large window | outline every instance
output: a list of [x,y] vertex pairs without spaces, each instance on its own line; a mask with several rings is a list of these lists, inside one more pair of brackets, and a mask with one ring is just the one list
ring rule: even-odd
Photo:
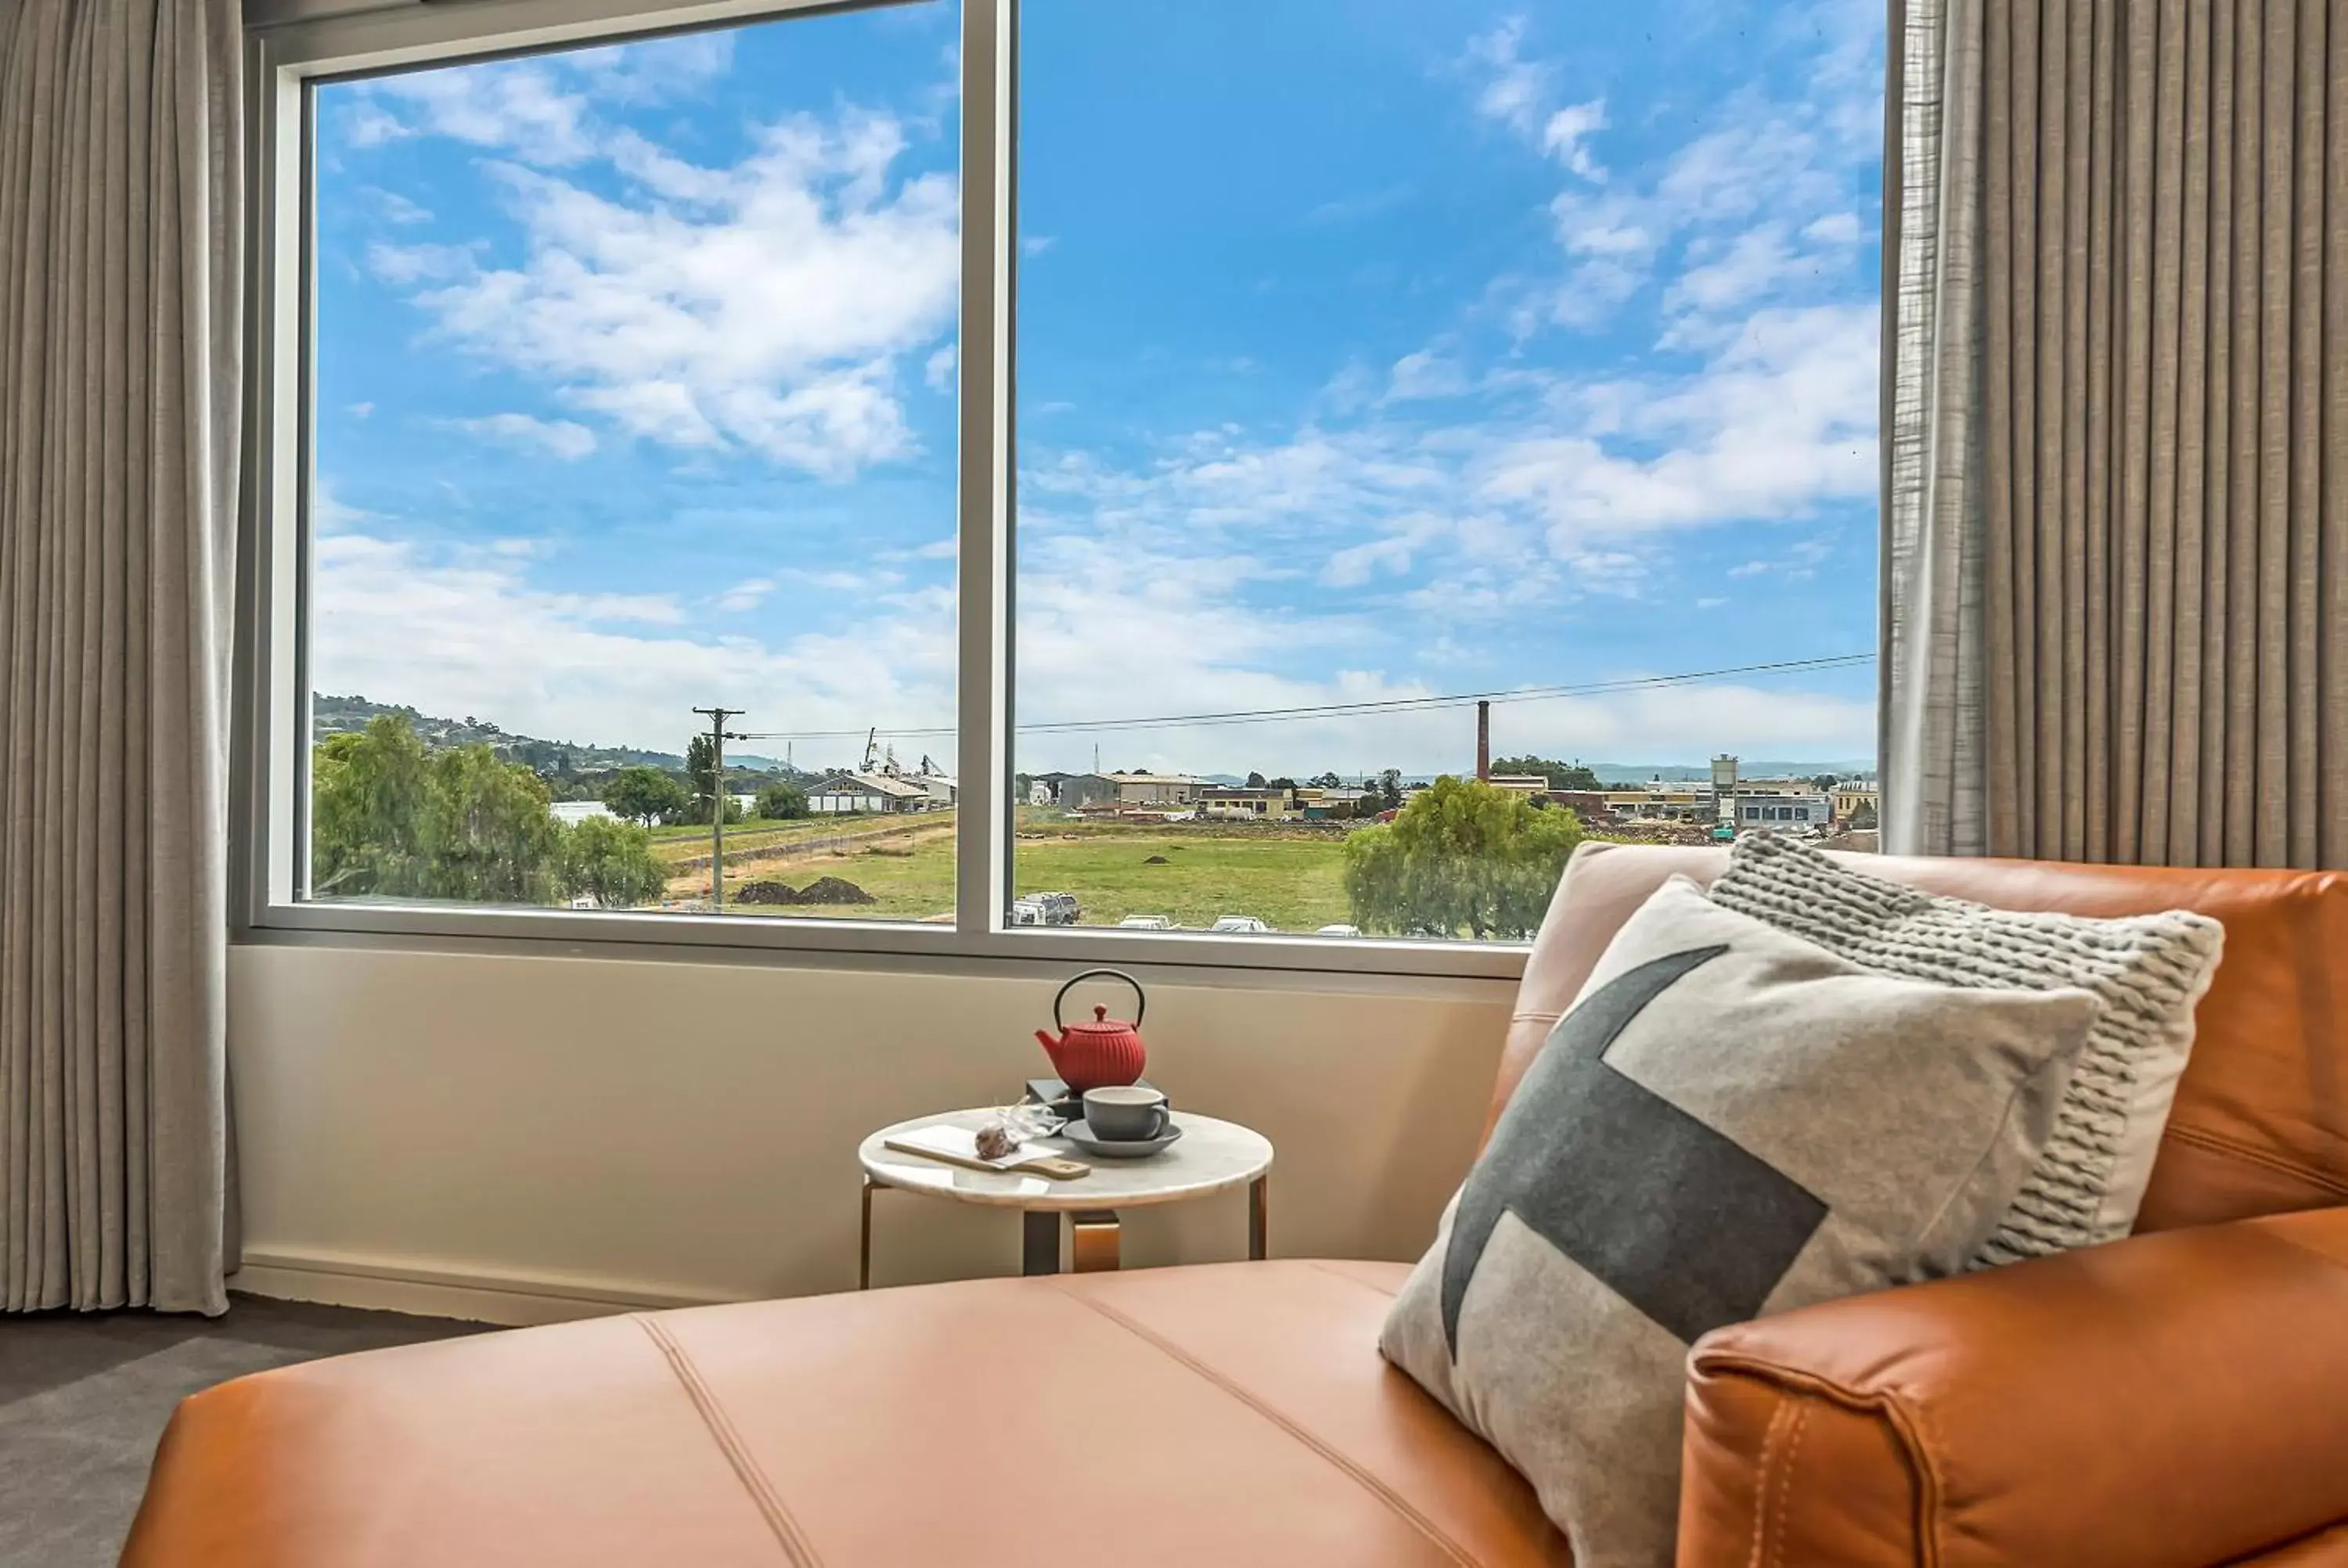
[[294,25],[264,35],[268,350],[260,384],[271,634],[257,672],[255,922],[499,930],[766,942],[1498,972],[1581,839],[1707,842],[1767,830],[1866,847],[1872,827],[1880,8],[1830,0],[1597,11],[1461,0],[919,0],[865,7],[746,1],[727,26],[651,32],[672,0],[489,2]]
[[1310,933],[1521,938],[1537,923],[1570,845],[1583,834],[1699,842],[1759,823],[1819,835],[1840,829],[1829,789],[1872,773],[1880,8],[1812,5],[1563,6],[1381,0],[1193,0],[1156,5],[1027,0],[1022,34],[1017,886],[1072,895],[1085,919]]
[[321,86],[314,98],[314,468],[312,478],[310,897],[924,920],[953,913],[954,388],[958,252],[953,9],[934,3],[801,18]]

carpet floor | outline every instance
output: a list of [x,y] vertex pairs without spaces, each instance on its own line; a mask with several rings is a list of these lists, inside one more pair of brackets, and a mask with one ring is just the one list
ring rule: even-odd
[[143,1489],[156,1445],[174,1405],[187,1395],[238,1376],[320,1358],[483,1331],[479,1324],[238,1296],[221,1319],[133,1312],[0,1316],[0,1568],[113,1568]]

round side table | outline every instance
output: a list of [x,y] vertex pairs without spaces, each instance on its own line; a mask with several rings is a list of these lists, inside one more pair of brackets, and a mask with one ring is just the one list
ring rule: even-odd
[[1086,1154],[1058,1137],[1035,1141],[1039,1146],[1090,1164],[1091,1173],[1071,1181],[967,1168],[890,1149],[886,1139],[921,1127],[945,1122],[975,1129],[995,1112],[986,1108],[916,1117],[875,1132],[863,1141],[858,1153],[864,1173],[858,1288],[870,1288],[873,1193],[885,1188],[1023,1212],[1023,1274],[1035,1276],[1058,1273],[1061,1215],[1071,1218],[1075,1272],[1106,1271],[1119,1267],[1119,1209],[1190,1200],[1246,1185],[1249,1189],[1249,1258],[1264,1259],[1268,1237],[1268,1177],[1273,1148],[1262,1134],[1234,1122],[1182,1112],[1173,1113],[1185,1135],[1159,1154],[1128,1162]]

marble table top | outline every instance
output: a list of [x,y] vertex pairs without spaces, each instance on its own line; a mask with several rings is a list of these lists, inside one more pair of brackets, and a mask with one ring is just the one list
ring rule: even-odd
[[924,1115],[880,1129],[864,1140],[859,1150],[860,1163],[875,1183],[977,1204],[1039,1211],[1128,1208],[1191,1199],[1241,1186],[1266,1173],[1273,1160],[1272,1145],[1261,1134],[1241,1124],[1179,1111],[1172,1114],[1185,1135],[1159,1153],[1129,1161],[1093,1156],[1057,1137],[1036,1141],[1038,1147],[1091,1164],[1091,1174],[1067,1182],[1025,1173],[984,1172],[888,1149],[887,1138],[941,1122],[976,1129],[995,1112],[983,1108]]

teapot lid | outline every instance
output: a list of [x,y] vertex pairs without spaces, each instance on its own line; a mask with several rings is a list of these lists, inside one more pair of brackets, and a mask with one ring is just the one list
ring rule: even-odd
[[1123,1034],[1136,1031],[1136,1022],[1108,1019],[1106,1005],[1095,1005],[1093,1021],[1077,1020],[1066,1026],[1065,1032],[1082,1034]]

